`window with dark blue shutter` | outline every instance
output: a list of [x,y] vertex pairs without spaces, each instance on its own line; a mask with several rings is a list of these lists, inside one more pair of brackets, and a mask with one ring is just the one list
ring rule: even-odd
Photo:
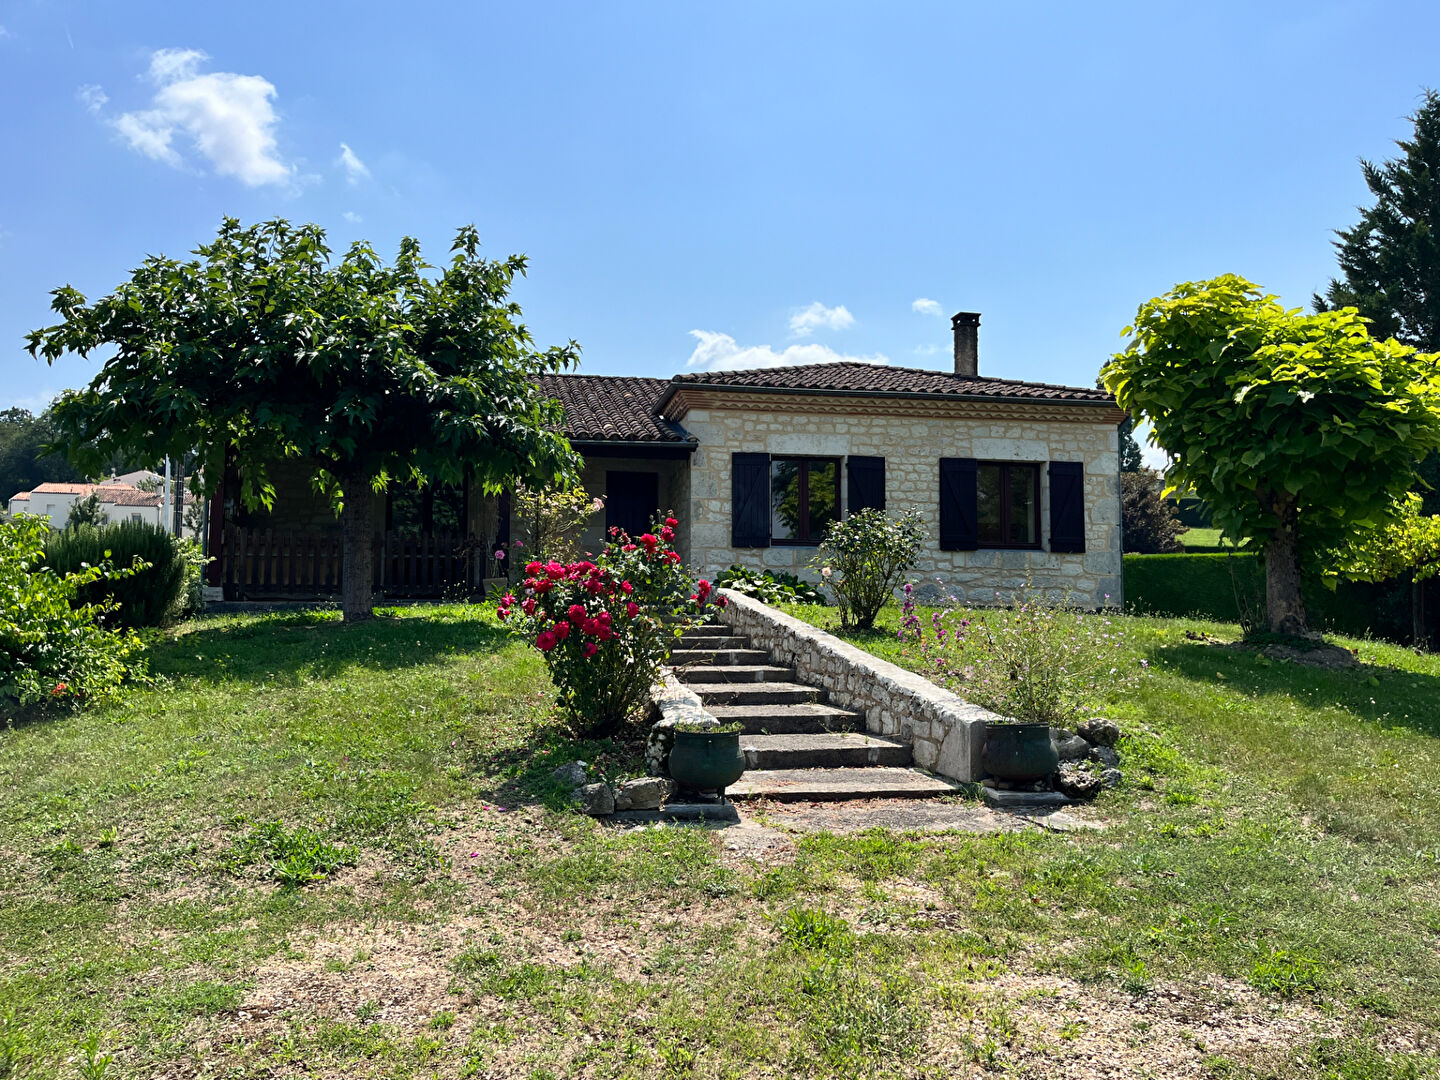
[[770,547],[770,459],[768,454],[746,453],[732,453],[732,547]]
[[1050,502],[1050,551],[1063,553],[1081,553],[1085,551],[1084,482],[1083,463],[1054,461],[1049,464]]
[[942,550],[974,550],[978,547],[977,524],[977,461],[973,459],[941,458],[939,463],[940,540],[939,545]]
[[881,457],[849,456],[846,462],[848,484],[847,499],[847,513],[853,514],[863,509],[872,508],[882,511],[886,509],[885,488],[885,459]]

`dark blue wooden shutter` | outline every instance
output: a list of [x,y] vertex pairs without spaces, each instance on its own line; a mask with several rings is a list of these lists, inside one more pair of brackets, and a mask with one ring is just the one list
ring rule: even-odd
[[883,512],[886,507],[885,492],[885,459],[881,457],[850,456],[847,460],[848,494],[848,513],[853,514],[863,509],[873,508]]
[[770,547],[770,459],[768,454],[746,453],[732,453],[732,547]]
[[945,551],[974,550],[978,547],[977,514],[977,459],[942,458],[939,462],[940,508],[940,548]]
[[1050,551],[1064,553],[1081,553],[1085,551],[1084,480],[1083,463],[1054,461],[1049,463],[1050,501]]

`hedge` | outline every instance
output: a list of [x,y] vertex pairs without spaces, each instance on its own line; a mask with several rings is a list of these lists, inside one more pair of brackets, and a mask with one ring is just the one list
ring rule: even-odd
[[173,619],[181,607],[186,580],[186,562],[175,539],[161,527],[147,523],[130,521],[99,526],[82,525],[53,534],[45,547],[45,563],[59,574],[76,573],[84,566],[97,566],[108,563],[121,568],[129,567],[137,556],[150,565],[138,574],[117,580],[98,580],[79,588],[76,601],[94,605],[112,596],[119,607],[106,618],[113,625],[137,628],[160,626]]
[[[1264,582],[1263,565],[1253,552],[1226,554],[1192,553],[1165,555],[1124,555],[1124,586],[1127,611],[1134,614],[1182,617],[1192,616],[1226,622],[1240,622],[1240,604],[1248,604],[1258,616],[1263,614]],[[1317,581],[1304,584],[1304,598],[1310,623],[1318,629],[1355,636],[1368,636],[1406,643],[1411,639],[1411,587],[1408,581],[1396,580],[1380,583],[1342,582],[1332,591]]]

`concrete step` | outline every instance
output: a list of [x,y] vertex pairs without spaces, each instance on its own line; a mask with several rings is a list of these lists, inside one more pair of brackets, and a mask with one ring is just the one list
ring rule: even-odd
[[928,798],[956,794],[958,786],[915,769],[877,766],[861,768],[831,768],[764,770],[749,770],[724,792],[731,799],[756,799],[765,798],[788,802],[805,801],[837,801],[859,799]]
[[691,683],[689,688],[697,694],[707,709],[712,705],[786,705],[819,702],[825,700],[826,690],[785,681],[781,682],[734,683]]
[[793,704],[713,704],[707,699],[707,710],[722,723],[740,723],[745,734],[753,735],[820,734],[828,732],[865,731],[865,718],[862,714],[820,702],[808,702]]
[[675,648],[684,649],[745,649],[750,647],[749,637],[732,635],[706,635],[696,636],[689,634],[682,634],[677,640]]
[[764,664],[744,664],[731,666],[715,665],[691,665],[676,669],[676,676],[683,683],[694,689],[697,684],[724,683],[760,683],[786,681],[794,677],[794,672],[790,668]]
[[731,636],[732,632],[729,626],[722,624],[708,624],[688,628],[683,635],[689,637],[720,637]]
[[729,649],[709,649],[697,647],[695,648],[673,649],[670,658],[670,664],[678,669],[681,665],[692,664],[723,666],[752,665],[763,665],[771,658],[766,650],[739,648]]
[[742,735],[741,744],[748,770],[783,770],[880,766],[906,766],[912,763],[911,746],[907,743],[870,735],[851,733]]

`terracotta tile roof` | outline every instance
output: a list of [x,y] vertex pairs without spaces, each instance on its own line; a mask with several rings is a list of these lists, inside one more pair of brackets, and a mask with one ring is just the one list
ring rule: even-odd
[[20,492],[11,497],[11,502],[19,500],[22,501],[29,501],[31,497],[31,492]]
[[71,483],[45,482],[32,489],[34,494],[60,494],[88,496],[93,490],[95,485],[83,483]]
[[591,441],[684,443],[689,439],[681,427],[658,416],[658,402],[670,384],[669,380],[652,378],[556,374],[539,377],[540,385],[547,394],[561,402],[566,414],[565,435],[573,441]]
[[131,485],[66,483],[46,482],[35,487],[32,492],[17,493],[12,499],[30,500],[32,495],[54,494],[88,497],[92,494],[98,494],[100,501],[111,505],[137,507],[159,507],[163,497],[157,492],[144,492]]
[[1103,390],[985,377],[971,378],[940,370],[907,368],[847,361],[840,362],[759,369],[678,374],[672,382],[681,385],[698,385],[747,389],[811,390],[836,393],[875,393],[1017,398],[1068,402],[1111,403],[1114,397]]

